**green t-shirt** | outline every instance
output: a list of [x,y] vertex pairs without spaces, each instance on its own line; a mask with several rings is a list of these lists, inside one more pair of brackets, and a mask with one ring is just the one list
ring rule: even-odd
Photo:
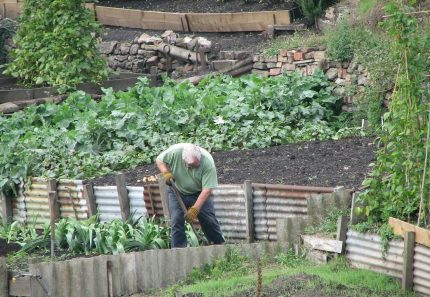
[[213,159],[209,152],[204,149],[199,147],[201,154],[200,166],[196,168],[188,168],[182,158],[184,143],[180,143],[172,146],[160,154],[156,159],[164,163],[168,164],[171,171],[174,176],[177,187],[180,192],[187,195],[193,194],[201,191],[204,189],[212,189],[218,186],[217,176],[215,164]]

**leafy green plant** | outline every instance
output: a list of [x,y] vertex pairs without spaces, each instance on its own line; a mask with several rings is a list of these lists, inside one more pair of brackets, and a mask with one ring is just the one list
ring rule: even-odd
[[318,24],[317,19],[323,15],[325,11],[325,9],[337,1],[329,0],[295,0],[301,11],[306,19],[313,24],[318,28]]
[[309,226],[305,229],[305,233],[312,234],[318,233],[323,234],[330,235],[332,236],[336,234],[337,228],[337,223],[339,216],[349,216],[350,209],[345,209],[333,208],[328,214],[326,218],[319,224]]
[[294,250],[293,249],[289,249],[286,253],[281,253],[275,256],[274,258],[276,262],[276,263],[292,268],[294,268],[304,264],[308,262],[307,261],[303,256],[298,256],[296,255]]
[[[314,139],[327,139],[335,137],[341,125],[337,124],[340,107],[340,98],[332,94],[333,87],[321,71],[311,76],[303,77],[298,73],[277,77],[264,78],[252,75],[233,78],[226,76],[215,76],[204,79],[197,87],[187,82],[178,83],[167,79],[162,87],[151,88],[145,78],[128,91],[115,93],[109,88],[98,103],[83,92],[76,92],[61,104],[45,104],[26,108],[24,112],[16,113],[9,117],[0,117],[0,170],[0,187],[12,188],[27,176],[36,176],[78,178],[88,178],[150,162],[160,151],[177,142],[192,142],[208,149],[225,150],[264,147],[279,144]],[[342,130],[343,135],[356,135],[357,131]]]
[[265,56],[273,56],[279,54],[280,50],[289,50],[306,47],[315,47],[326,46],[327,41],[325,35],[319,34],[309,30],[305,31],[295,32],[291,35],[284,36],[280,36],[275,39],[271,40],[261,48],[261,50]]
[[11,61],[7,66],[5,73],[18,78],[27,85],[49,85],[58,87],[62,90],[75,87],[79,83],[89,81],[97,83],[106,78],[108,73],[106,62],[100,57],[97,45],[96,36],[99,32],[99,26],[94,17],[93,12],[85,8],[83,0],[24,0],[23,5],[23,10],[20,20],[20,27],[14,39],[17,47],[10,53]]
[[364,206],[361,210],[368,218],[370,223],[386,222],[390,216],[420,224],[425,224],[429,194],[427,190],[429,185],[428,155],[430,123],[429,110],[428,66],[430,62],[429,56],[430,36],[428,28],[425,34],[420,30],[418,21],[406,13],[412,9],[409,7],[392,4],[387,6],[387,13],[392,15],[384,25],[395,41],[393,49],[398,65],[396,83],[389,110],[384,116],[385,121],[380,139],[380,148],[377,153],[377,161],[370,177],[362,183],[368,188],[359,197]]

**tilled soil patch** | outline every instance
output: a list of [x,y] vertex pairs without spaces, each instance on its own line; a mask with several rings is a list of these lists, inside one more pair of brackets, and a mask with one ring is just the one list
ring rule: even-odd
[[[258,183],[281,184],[311,186],[324,186],[328,187],[343,186],[351,188],[360,186],[369,170],[368,165],[375,161],[375,147],[371,138],[348,138],[339,140],[306,142],[295,144],[282,145],[261,149],[230,151],[217,151],[212,153],[216,164],[220,184],[232,184],[243,183],[246,179]],[[131,170],[124,171],[127,185],[143,186],[142,177],[158,174],[158,170],[154,164],[150,164],[137,167]],[[95,185],[115,185],[115,175],[101,177],[93,180]]]
[[213,13],[230,12],[246,12],[263,11],[286,10],[291,9],[294,5],[293,1],[280,2],[262,1],[253,0],[255,1],[235,0],[224,1],[214,0],[201,0],[197,1],[183,0],[148,0],[144,1],[140,0],[100,0],[96,5],[124,8],[154,11],[173,12],[209,12]]

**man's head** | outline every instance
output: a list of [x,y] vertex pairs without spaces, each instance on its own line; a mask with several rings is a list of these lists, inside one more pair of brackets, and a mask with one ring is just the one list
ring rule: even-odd
[[182,154],[182,158],[184,161],[187,167],[190,167],[195,168],[199,167],[201,158],[201,153],[200,148],[193,144],[185,144],[183,150]]

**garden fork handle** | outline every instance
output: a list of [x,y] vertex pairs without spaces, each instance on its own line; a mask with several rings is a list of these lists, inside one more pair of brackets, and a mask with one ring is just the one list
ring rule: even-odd
[[[176,198],[181,208],[184,213],[184,215],[187,213],[187,209],[182,199],[182,197],[176,186],[175,182],[172,179],[170,182]],[[200,239],[200,238],[193,224],[194,223],[190,223],[192,229],[198,239]]]

